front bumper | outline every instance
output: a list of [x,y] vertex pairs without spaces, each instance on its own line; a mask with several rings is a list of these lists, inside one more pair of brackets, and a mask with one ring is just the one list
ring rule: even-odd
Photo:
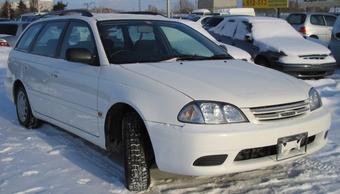
[[[274,165],[301,157],[308,155],[322,148],[327,142],[325,135],[330,126],[330,113],[321,107],[321,109],[311,112],[303,116],[290,119],[280,120],[259,124],[250,123],[218,125],[202,125],[186,124],[182,126],[169,125],[165,124],[147,121],[146,123],[153,146],[157,165],[160,170],[177,174],[198,176],[205,175],[217,175],[238,172],[247,171]],[[258,158],[240,161],[235,161],[238,154],[243,150],[256,148],[276,145],[279,138],[308,132],[308,137],[315,136],[314,141],[308,145],[307,154],[282,161],[276,161],[276,155],[272,155]],[[214,166],[195,166],[194,163],[200,157],[214,155],[225,155],[229,155],[222,164]]]
[[287,73],[296,77],[303,78],[323,77],[331,75],[335,72],[336,68],[336,63],[313,64],[287,64],[279,62],[273,62],[273,68],[283,72]]

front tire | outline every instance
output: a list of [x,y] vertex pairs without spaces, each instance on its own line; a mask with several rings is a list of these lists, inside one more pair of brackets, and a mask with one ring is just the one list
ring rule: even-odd
[[138,191],[136,192],[147,190],[150,184],[150,171],[148,161],[147,139],[144,133],[145,127],[142,121],[139,116],[135,113],[128,113],[124,118],[122,122],[123,138],[124,157],[125,173],[126,187],[131,191]]
[[40,124],[40,121],[36,118],[33,116],[31,108],[29,102],[27,94],[23,86],[19,86],[16,92],[16,107],[17,117],[20,124],[26,128],[30,129],[34,128],[38,128]]

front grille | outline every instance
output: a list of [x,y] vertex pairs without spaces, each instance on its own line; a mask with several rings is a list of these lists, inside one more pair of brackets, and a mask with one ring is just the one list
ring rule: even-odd
[[[235,161],[242,161],[247,160],[260,158],[269,156],[276,155],[277,153],[277,145],[271,145],[273,146],[268,146],[255,148],[242,150],[241,153],[240,151],[234,160]],[[302,147],[306,145],[306,144],[308,145],[314,142],[314,141],[316,137],[315,135],[308,137],[307,141],[302,142],[301,145]]]
[[258,121],[266,121],[282,119],[300,116],[308,112],[309,110],[309,104],[308,100],[304,101],[301,101],[293,103],[279,105],[269,106],[260,107],[254,108],[250,108],[250,110],[254,116]]
[[322,60],[326,58],[328,56],[326,55],[320,55],[314,54],[316,55],[300,55],[299,57],[304,59],[317,60]]

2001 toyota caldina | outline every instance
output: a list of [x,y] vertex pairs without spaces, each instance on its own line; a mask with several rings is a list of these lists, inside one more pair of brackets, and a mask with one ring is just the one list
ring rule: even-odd
[[328,129],[330,125],[330,114],[323,108],[318,92],[303,82],[282,73],[242,61],[231,59],[223,49],[186,25],[158,16],[125,14],[95,15],[82,13],[78,15],[69,15],[49,18],[31,24],[23,34],[9,57],[7,77],[5,83],[8,94],[16,105],[19,123],[28,128],[36,128],[42,120],[61,127],[109,151],[120,149],[124,152],[126,184],[128,189],[136,191],[147,189],[150,183],[149,167],[154,160],[160,170],[185,175],[214,175],[245,171],[277,164],[312,153],[322,148],[326,143]]

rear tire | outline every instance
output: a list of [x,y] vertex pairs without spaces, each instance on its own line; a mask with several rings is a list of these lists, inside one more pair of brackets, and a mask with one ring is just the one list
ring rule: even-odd
[[319,38],[319,37],[315,35],[311,35],[310,38],[313,38],[318,40]]
[[30,129],[37,128],[40,126],[40,121],[36,118],[33,116],[31,108],[27,94],[23,86],[19,86],[16,92],[16,107],[17,117],[20,124],[26,128]]
[[124,156],[125,173],[126,187],[131,191],[138,191],[136,192],[147,190],[150,184],[150,171],[148,163],[147,146],[147,139],[144,133],[145,127],[142,121],[139,116],[135,113],[128,113],[123,119],[122,123]]

